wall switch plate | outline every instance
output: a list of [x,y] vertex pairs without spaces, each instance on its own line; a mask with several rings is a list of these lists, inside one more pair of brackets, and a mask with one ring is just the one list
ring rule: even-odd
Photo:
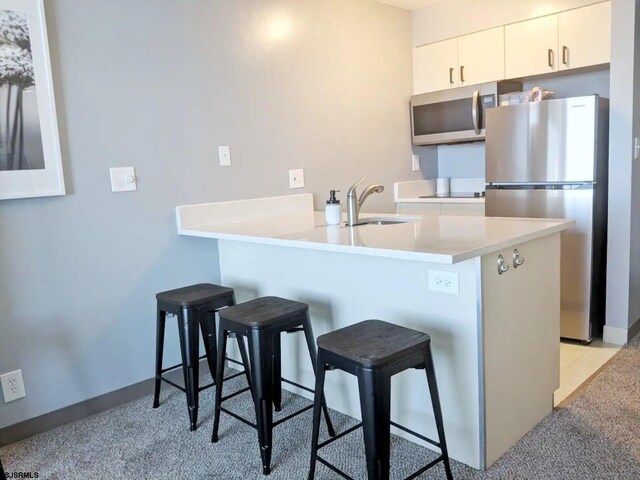
[[133,191],[137,190],[137,181],[134,167],[121,167],[117,168],[111,168],[110,171],[111,184],[112,192],[116,192]]
[[412,155],[412,171],[419,171],[420,169],[419,155]]
[[295,169],[293,170],[289,170],[289,181],[290,189],[300,188],[304,188],[304,173],[303,169]]
[[220,166],[230,166],[231,164],[230,151],[230,147],[228,146],[220,146],[218,147],[219,151],[219,158]]
[[640,139],[637,137],[635,137],[634,140],[634,159],[639,159],[640,157]]
[[428,282],[429,290],[444,293],[455,295],[459,295],[459,274],[456,272],[433,270],[429,270],[428,275]]
[[4,398],[4,402],[7,403],[26,396],[21,370],[18,370],[1,375],[0,376],[0,381]]

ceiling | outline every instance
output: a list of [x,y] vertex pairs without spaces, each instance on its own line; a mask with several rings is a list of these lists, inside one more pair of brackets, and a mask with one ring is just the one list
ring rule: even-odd
[[441,0],[373,0],[375,1],[396,6],[410,10],[415,10],[437,2]]

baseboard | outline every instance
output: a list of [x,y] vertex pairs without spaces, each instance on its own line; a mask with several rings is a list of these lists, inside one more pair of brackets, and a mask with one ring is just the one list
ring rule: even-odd
[[635,321],[633,325],[631,325],[628,331],[628,341],[631,341],[639,332],[640,334],[640,319],[639,319]]
[[[603,331],[603,342],[618,345],[625,345],[630,337],[630,329],[609,326],[605,324]],[[636,322],[632,328],[634,328],[638,322]]]
[[[153,393],[154,383],[154,377],[148,379],[108,393],[20,422],[0,429],[0,447],[5,446],[52,429],[113,408],[130,402]],[[165,373],[168,378],[180,383],[183,377],[180,370]],[[201,372],[208,372],[208,367],[204,358],[201,362]],[[173,388],[165,383],[162,388]]]

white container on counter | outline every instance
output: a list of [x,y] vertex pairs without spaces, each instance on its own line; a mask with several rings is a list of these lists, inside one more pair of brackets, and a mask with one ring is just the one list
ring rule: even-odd
[[437,178],[436,183],[436,197],[446,197],[450,196],[450,178],[446,177],[441,178]]

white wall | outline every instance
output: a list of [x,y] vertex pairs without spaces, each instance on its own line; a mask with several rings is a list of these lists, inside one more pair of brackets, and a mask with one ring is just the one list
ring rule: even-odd
[[[46,0],[46,10],[68,195],[63,197],[0,201],[0,373],[22,368],[28,397],[0,406],[0,428],[147,379],[154,374],[155,292],[199,281],[219,281],[216,242],[177,236],[173,209],[176,205],[290,193],[287,169],[305,168],[306,188],[295,192],[314,192],[318,207],[331,188],[345,190],[358,177],[389,186],[384,195],[372,195],[365,208],[394,211],[392,182],[422,178],[412,173],[408,99],[412,91],[410,12],[364,0],[232,0],[188,1],[162,0]],[[110,193],[108,167],[134,165],[140,180],[137,193]],[[168,321],[167,364],[178,363],[177,329]],[[233,165],[226,169],[217,165],[217,145],[230,145]]]
[[[632,170],[631,218],[630,241],[631,250],[630,261],[630,292],[629,323],[630,327],[640,319],[640,164],[638,160],[634,160]],[[640,137],[640,87],[636,81],[640,76],[640,47],[637,43],[640,39],[640,1],[636,0],[635,13],[635,34],[633,55],[634,59],[633,104],[633,138]]]
[[[638,13],[635,0],[612,0],[612,49],[611,72],[609,200],[607,295],[605,340],[618,342],[626,340],[626,329],[638,319],[640,278],[638,274],[640,247],[638,196],[640,192],[640,175],[633,161],[633,136],[640,126],[637,119],[639,113],[638,102],[640,91],[634,87],[634,74],[640,53],[634,44],[638,34],[636,17]],[[634,128],[634,115],[636,120]]]
[[503,0],[440,0],[433,4],[413,12],[412,18],[413,24],[413,46],[418,46],[449,38],[454,37],[481,30],[545,15],[600,2],[601,0]]

